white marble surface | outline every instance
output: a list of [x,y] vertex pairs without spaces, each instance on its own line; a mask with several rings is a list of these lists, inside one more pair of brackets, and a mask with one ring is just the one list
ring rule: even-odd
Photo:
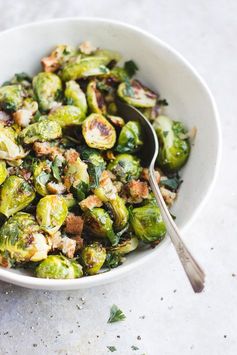
[[[92,16],[113,18],[140,26],[165,40],[184,55],[198,70],[205,79],[215,96],[221,115],[224,142],[221,169],[217,183],[211,199],[197,219],[185,234],[188,244],[205,268],[207,275],[206,291],[200,295],[193,294],[185,278],[172,247],[167,250],[166,267],[162,269],[160,260],[150,262],[141,270],[114,284],[87,290],[69,292],[45,292],[27,290],[0,282],[0,355],[11,354],[55,354],[102,355],[110,353],[106,346],[116,345],[118,355],[233,355],[237,353],[237,310],[236,306],[237,278],[236,245],[237,237],[236,216],[237,202],[236,179],[236,152],[237,108],[236,91],[234,86],[237,72],[237,24],[236,20],[237,4],[236,0],[201,0],[197,1],[183,0],[112,0],[66,0],[51,1],[41,0],[0,0],[0,30],[31,21],[66,16]],[[128,315],[126,321],[110,325],[107,322],[110,306],[115,303]],[[135,351],[130,348],[134,344],[140,349]],[[82,309],[76,307],[84,302],[80,298],[85,299]]]

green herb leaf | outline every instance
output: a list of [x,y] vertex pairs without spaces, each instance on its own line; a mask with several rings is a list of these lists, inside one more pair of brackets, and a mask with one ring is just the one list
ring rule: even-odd
[[158,101],[158,105],[161,106],[168,106],[169,105],[166,99],[159,99]]
[[140,349],[136,346],[134,345],[133,345],[131,347],[132,351],[133,349],[135,351]]
[[56,156],[52,164],[52,172],[54,177],[57,181],[61,181],[60,172],[59,167],[62,167],[62,161],[57,157]]
[[16,73],[15,76],[17,82],[22,83],[20,82],[25,81],[32,82],[32,78],[26,73],[24,72],[20,72],[22,73]]
[[125,88],[124,92],[125,96],[134,97],[134,91],[129,80],[125,80]]
[[122,263],[121,260],[121,255],[117,254],[119,253],[113,252],[108,252],[106,255],[106,259],[104,265],[106,267],[110,269],[118,267]]
[[135,62],[132,60],[128,60],[130,61],[126,61],[124,65],[124,68],[127,73],[129,76],[130,77],[134,76],[138,69],[139,69]]
[[165,137],[168,135],[169,131],[164,131],[163,134]]
[[115,304],[111,307],[110,312],[110,316],[108,320],[108,323],[112,323],[124,320],[126,317],[123,312],[124,311],[120,310]]
[[118,351],[117,350],[115,346],[114,346],[107,346],[108,349],[112,352]]
[[176,192],[183,181],[180,179],[179,175],[176,175],[176,176],[165,179],[161,179],[160,181],[160,185],[165,187],[169,189],[174,192]]

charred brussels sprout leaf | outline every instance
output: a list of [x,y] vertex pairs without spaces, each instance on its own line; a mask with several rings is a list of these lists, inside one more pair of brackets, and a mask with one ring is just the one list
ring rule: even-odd
[[11,113],[16,111],[22,106],[23,102],[23,97],[24,97],[21,85],[8,85],[0,87],[0,108],[7,112]]
[[82,266],[75,261],[67,259],[65,256],[61,255],[50,255],[43,261],[42,261],[36,269],[36,276],[40,278],[57,279],[72,279],[79,278],[83,276]]
[[45,259],[50,248],[45,237],[39,230],[40,229],[33,216],[27,213],[19,212],[13,216],[8,219],[0,229],[0,253],[7,253],[10,257],[12,259],[17,262],[34,261],[39,261]]
[[110,241],[112,245],[117,245],[118,241],[118,239],[113,230],[113,222],[110,217],[108,213],[104,209],[100,208],[93,208],[92,210],[88,210],[85,214],[85,225],[87,229],[90,233],[96,237],[101,238],[108,238]]
[[89,147],[94,148],[101,150],[111,149],[114,145],[116,140],[116,132],[113,126],[109,123],[105,117],[99,114],[92,114],[86,118],[82,125],[82,131],[84,138],[86,142]]
[[129,154],[120,154],[116,156],[115,160],[114,160],[108,165],[108,169],[114,173],[121,182],[125,183],[133,179],[137,180],[140,175],[142,169],[140,165],[140,160],[136,157]]
[[74,62],[71,62],[65,65],[60,74],[63,81],[75,80],[92,76],[103,75],[109,71],[106,67],[106,66],[110,61],[107,57],[103,56],[90,56],[83,58],[80,57],[76,58]]
[[31,144],[37,141],[43,142],[53,140],[62,136],[62,131],[60,126],[57,122],[44,119],[44,120],[28,125],[27,127],[22,130],[19,136],[22,141],[26,144]]
[[87,87],[87,99],[89,108],[92,113],[106,114],[106,107],[105,102],[103,96],[101,92],[97,87],[97,85],[96,80],[94,80],[90,82]]
[[100,270],[104,263],[106,258],[106,250],[101,244],[97,243],[93,243],[92,245],[89,245],[85,247],[82,251],[81,256],[85,269],[85,270],[88,275],[92,275],[96,274]]
[[68,210],[67,205],[65,201],[61,196],[55,195],[49,195],[42,198],[37,205],[36,213],[36,217],[39,224],[42,229],[48,233],[52,234],[56,233],[64,222],[67,216]]
[[44,111],[48,111],[54,107],[57,103],[57,101],[58,103],[62,93],[62,84],[60,78],[55,74],[51,73],[41,72],[33,78],[33,87],[36,99],[38,100],[40,110]]
[[69,80],[71,81],[66,82],[65,96],[67,100],[68,103],[69,101],[71,105],[78,107],[81,111],[81,115],[84,119],[85,118],[87,111],[87,103],[86,96],[82,90],[77,82],[73,80]]
[[87,164],[85,163],[78,157],[74,162],[71,162],[68,166],[66,170],[65,179],[65,183],[68,188],[70,188],[71,187],[76,198],[80,201],[85,198],[86,195],[88,190],[89,182],[89,175],[87,169]]
[[156,241],[161,241],[164,237],[166,233],[166,228],[161,216],[158,206],[148,204],[148,205],[141,207],[135,208],[130,210],[130,222],[133,229],[137,238],[141,240],[146,243],[150,243]]
[[127,152],[129,153],[133,153],[137,151],[143,145],[141,128],[140,123],[133,121],[129,121],[129,122],[125,124],[121,131],[118,139],[118,143],[115,150],[121,153],[125,153]]
[[173,121],[169,118],[165,116],[159,116],[156,121],[155,125],[155,129],[159,140],[160,147],[157,162],[160,167],[166,172],[170,173],[175,172],[182,168],[186,162],[189,156],[190,152],[190,145],[188,139],[182,139],[182,134],[186,133],[186,131],[181,123]]
[[6,179],[1,188],[0,193],[0,212],[8,217],[23,209],[29,205],[33,200],[35,198],[35,194],[34,190],[24,179],[17,176],[11,175]]
[[80,125],[83,121],[85,116],[82,112],[80,108],[75,106],[69,105],[65,105],[67,106],[61,106],[57,108],[50,113],[48,117],[49,120],[57,122],[62,128],[69,126],[78,125]]
[[0,185],[5,181],[8,175],[8,172],[6,167],[6,163],[4,161],[0,161]]
[[118,96],[124,101],[133,106],[141,108],[151,107],[155,106],[157,99],[157,95],[150,90],[144,86],[138,81],[134,80],[130,81],[132,82],[127,81],[120,84],[118,88]]

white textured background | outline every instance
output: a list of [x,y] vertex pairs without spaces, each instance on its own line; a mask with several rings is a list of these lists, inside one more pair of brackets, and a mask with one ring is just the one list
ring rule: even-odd
[[[205,268],[208,276],[206,290],[201,296],[193,294],[185,278],[172,247],[168,248],[166,259],[166,267],[162,269],[159,260],[146,264],[143,269],[114,284],[83,291],[53,292],[29,291],[0,282],[0,355],[15,354],[103,355],[110,353],[106,346],[114,345],[117,349],[116,355],[233,355],[237,354],[237,309],[236,305],[237,293],[237,228],[236,224],[237,196],[236,186],[237,112],[236,86],[237,72],[237,4],[236,0],[100,0],[60,0],[56,1],[42,0],[0,0],[0,30],[21,24],[38,20],[67,16],[92,16],[112,18],[140,26],[166,41],[184,55],[197,69],[204,78],[215,96],[220,111],[224,141],[221,171],[212,197],[202,212],[185,235],[189,245]],[[106,323],[110,307],[115,302],[127,315],[126,321],[110,325]],[[134,344],[140,349],[135,351],[130,348]]]

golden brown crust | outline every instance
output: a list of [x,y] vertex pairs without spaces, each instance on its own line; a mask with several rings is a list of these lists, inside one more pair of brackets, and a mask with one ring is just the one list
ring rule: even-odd
[[83,211],[90,210],[96,207],[101,207],[103,204],[101,200],[96,196],[95,195],[91,195],[86,198],[87,199],[82,200],[79,204],[81,208]]
[[72,213],[69,213],[66,219],[66,225],[64,230],[66,233],[73,234],[81,235],[83,229],[84,221],[82,217],[81,216],[77,216]]

